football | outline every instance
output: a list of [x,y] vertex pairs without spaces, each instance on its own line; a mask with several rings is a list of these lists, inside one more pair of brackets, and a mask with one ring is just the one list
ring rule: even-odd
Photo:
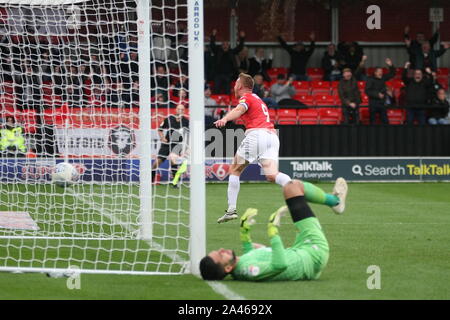
[[66,187],[76,182],[79,178],[79,173],[75,167],[71,164],[66,162],[61,162],[63,163],[58,163],[55,167],[54,171],[52,174],[52,182],[61,187]]

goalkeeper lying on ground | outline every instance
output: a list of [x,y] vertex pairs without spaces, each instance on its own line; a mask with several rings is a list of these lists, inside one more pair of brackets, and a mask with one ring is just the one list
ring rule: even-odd
[[[259,281],[294,280],[309,280],[318,279],[328,260],[329,254],[328,243],[321,229],[320,223],[305,200],[303,183],[297,180],[293,180],[284,186],[283,190],[287,206],[282,207],[270,216],[268,227],[268,234],[272,247],[255,247],[262,246],[251,243],[250,228],[254,222],[253,218],[257,213],[257,209],[249,208],[241,218],[240,235],[244,250],[244,254],[240,258],[236,256],[233,250],[222,249],[211,252],[200,261],[200,271],[204,280],[221,280],[229,273],[236,280]],[[298,231],[294,245],[286,250],[278,233],[281,217],[289,211],[293,221]],[[347,192],[347,186],[344,179],[340,178],[338,194],[341,203],[345,203]]]

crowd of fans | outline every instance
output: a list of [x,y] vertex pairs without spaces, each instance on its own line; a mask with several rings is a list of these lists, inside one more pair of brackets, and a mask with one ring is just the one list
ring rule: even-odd
[[[343,123],[360,123],[360,109],[363,105],[368,108],[369,116],[368,122],[372,124],[378,123],[389,124],[387,110],[391,107],[406,107],[405,122],[409,124],[449,124],[449,106],[445,91],[448,87],[448,73],[444,74],[441,82],[438,81],[438,68],[437,59],[444,54],[450,45],[443,42],[438,50],[431,49],[436,45],[439,35],[438,30],[428,41],[422,33],[417,33],[415,40],[410,40],[409,27],[405,27],[404,40],[409,59],[403,68],[396,68],[391,59],[386,58],[386,67],[367,68],[366,64],[367,58],[361,46],[355,42],[342,42],[337,45],[329,44],[322,56],[320,77],[320,81],[338,82],[337,86],[331,86],[328,92],[318,91],[336,97],[334,105],[342,107]],[[266,58],[262,48],[255,49],[255,56],[248,59],[248,51],[245,46],[245,33],[241,33],[238,46],[233,49],[229,48],[229,43],[224,42],[219,52],[215,43],[217,31],[212,31],[210,49],[205,48],[205,63],[208,97],[205,93],[205,103],[211,105],[211,90],[217,96],[230,94],[233,81],[240,72],[246,72],[254,77],[255,84],[254,93],[261,97],[268,106],[274,108],[297,107],[301,108],[310,106],[308,97],[315,89],[304,92],[299,83],[312,80],[308,72],[308,62],[315,50],[315,32],[309,34],[309,44],[300,41],[292,45],[287,44],[281,36],[277,37],[280,45],[289,55],[290,59],[287,73],[271,74],[273,54],[269,53]],[[223,52],[227,52],[225,64]]]
[[[343,42],[336,45],[331,43],[324,50],[321,61],[320,79],[314,78],[308,73],[310,58],[317,49],[315,43],[315,33],[311,32],[307,43],[300,41],[291,46],[280,36],[276,39],[289,56],[287,72],[273,73],[273,53],[257,47],[251,57],[245,43],[245,32],[240,32],[237,47],[232,47],[228,41],[216,42],[218,31],[214,28],[205,47],[205,93],[206,121],[209,125],[220,116],[219,107],[233,105],[232,84],[240,72],[249,73],[255,80],[254,92],[271,108],[310,108],[310,95],[314,89],[302,88],[305,82],[317,80],[333,83],[325,93],[335,98],[332,105],[342,107],[343,123],[360,123],[362,106],[368,107],[370,123],[389,123],[387,112],[389,107],[406,106],[406,124],[449,124],[449,105],[447,97],[448,78],[444,79],[445,83],[438,81],[438,60],[450,46],[446,43],[441,43],[438,50],[434,49],[440,36],[438,31],[428,40],[423,33],[418,33],[413,40],[407,26],[404,31],[404,42],[409,58],[402,71],[395,67],[390,58],[386,59],[387,68],[366,66],[367,58],[361,46],[355,42]],[[139,107],[139,78],[137,40],[135,36],[119,33],[114,38],[102,37],[90,39],[90,44],[97,43],[98,51],[93,53],[88,50],[89,45],[83,42],[72,45],[49,45],[48,39],[31,36],[22,40],[21,44],[11,43],[11,38],[4,35],[0,36],[1,71],[0,94],[13,93],[16,110],[34,110],[41,115],[45,109],[62,106],[87,112],[95,108],[126,108]],[[186,45],[176,46],[186,35],[183,31],[179,37],[154,37],[151,66],[152,107],[165,108],[180,105],[189,106]],[[1,153],[8,152],[5,138],[10,132],[2,131]],[[4,124],[5,128],[16,127],[16,119],[12,118]],[[393,80],[402,81],[400,86],[394,86],[389,82]],[[39,115],[36,120],[38,124],[45,122]]]

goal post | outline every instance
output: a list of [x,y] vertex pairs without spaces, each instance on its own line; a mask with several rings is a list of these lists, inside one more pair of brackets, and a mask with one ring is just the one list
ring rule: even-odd
[[141,125],[151,123],[151,107],[150,103],[151,99],[150,68],[150,63],[147,63],[151,60],[150,35],[150,0],[137,0],[137,20],[139,67],[139,106],[139,117],[141,124],[139,131],[140,141],[140,164],[139,168],[140,172],[140,218],[141,232],[140,239],[151,241],[152,235],[152,209],[151,205],[152,183],[151,177],[152,165],[152,158],[150,126]]
[[205,188],[205,152],[204,143],[205,139],[204,126],[205,111],[204,98],[204,61],[203,0],[188,0],[188,26],[189,34],[188,38],[189,58],[189,90],[191,95],[190,99],[191,111],[190,109],[191,165],[191,182],[190,197],[196,201],[191,201],[190,209],[191,215],[190,225],[191,233],[191,244],[190,248],[191,266],[191,272],[199,276],[199,262],[204,255],[206,250],[205,219],[206,210],[205,205],[206,201]]
[[[0,271],[47,272],[75,268],[83,273],[150,274],[170,275],[188,273],[199,275],[198,265],[205,252],[205,199],[203,21],[203,1],[195,0],[0,0],[0,62],[3,67],[0,77],[0,124],[23,135],[0,155]],[[77,171],[76,180],[64,188],[50,182],[57,163],[69,162]],[[178,143],[184,147],[167,155],[160,153],[166,137],[174,132],[182,136]],[[187,128],[173,127],[166,119],[173,116],[180,104],[186,107]],[[172,184],[173,175],[180,163],[188,164],[188,170],[180,176],[178,186]],[[183,77],[189,78],[189,86],[183,87]],[[152,167],[158,158],[163,160],[157,168]],[[8,118],[14,118],[15,124],[6,124]]]

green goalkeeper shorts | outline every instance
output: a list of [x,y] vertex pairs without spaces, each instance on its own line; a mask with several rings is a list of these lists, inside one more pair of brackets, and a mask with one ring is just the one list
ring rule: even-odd
[[298,250],[305,251],[308,253],[311,258],[312,264],[311,268],[314,272],[315,276],[312,279],[318,279],[322,270],[323,270],[327,263],[329,255],[329,246],[318,219],[314,217],[310,217],[302,220],[296,223],[295,224],[299,232],[292,247]]

